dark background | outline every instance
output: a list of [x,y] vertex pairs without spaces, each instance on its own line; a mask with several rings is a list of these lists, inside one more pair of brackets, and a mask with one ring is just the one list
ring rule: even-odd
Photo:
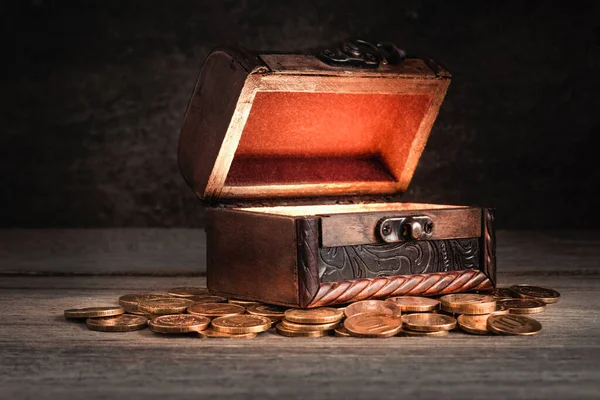
[[591,138],[598,133],[600,52],[600,2],[557,2],[333,1],[118,1],[78,2],[40,1],[2,2],[2,61],[0,135],[0,227],[203,226],[203,208],[179,175],[176,157],[178,132],[185,108],[202,61],[214,46],[239,43],[250,49],[293,51],[325,46],[356,36],[396,42],[409,52],[427,54],[442,62],[453,73],[453,82],[405,200],[496,206],[498,228],[593,228],[600,222],[595,194],[599,180],[598,151]]

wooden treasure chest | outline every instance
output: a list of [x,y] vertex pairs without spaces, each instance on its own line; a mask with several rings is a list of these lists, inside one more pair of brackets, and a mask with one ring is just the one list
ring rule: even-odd
[[316,55],[251,53],[243,49],[216,49],[206,59],[194,89],[181,130],[178,155],[181,172],[193,192],[206,203],[207,265],[207,285],[211,292],[232,297],[292,307],[308,308],[402,295],[434,295],[495,287],[495,247],[491,209],[458,205],[405,203],[400,200],[412,177],[449,84],[451,75],[434,61],[403,57],[402,52],[391,56],[382,45],[370,45],[374,49],[355,52],[352,41],[349,49],[327,50]]

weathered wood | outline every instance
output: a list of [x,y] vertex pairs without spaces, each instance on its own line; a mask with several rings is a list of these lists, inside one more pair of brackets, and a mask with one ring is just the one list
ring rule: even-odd
[[184,117],[179,140],[178,155],[179,166],[185,180],[195,193],[203,193],[210,182],[210,175],[222,145],[227,128],[230,124],[232,115],[236,109],[239,96],[243,89],[245,80],[253,63],[245,56],[238,52],[221,49],[213,52],[204,63],[203,68],[198,78]]
[[558,398],[595,398],[600,387],[597,378],[600,368],[600,300],[596,295],[600,287],[598,275],[574,276],[501,274],[499,278],[501,285],[527,281],[561,290],[563,300],[536,317],[545,326],[542,335],[534,338],[470,336],[456,331],[446,338],[394,338],[383,340],[328,338],[304,339],[285,338],[269,332],[249,341],[203,340],[192,335],[169,337],[145,331],[113,334],[89,331],[83,324],[68,322],[62,318],[62,311],[69,307],[113,303],[119,295],[129,291],[161,290],[184,284],[203,284],[203,278],[93,277],[13,277],[1,279],[0,302],[4,315],[0,330],[0,398],[37,398],[163,397],[216,398],[230,396],[237,398],[396,398],[410,392],[412,398]]
[[[201,275],[206,273],[206,236],[202,229],[147,229],[128,228],[124,229],[50,229],[38,230],[30,229],[0,230],[0,274],[92,274],[103,275],[110,274],[133,275]],[[596,273],[600,258],[600,231],[501,231],[497,232],[497,255],[499,272],[570,275],[585,273]],[[571,265],[573,269],[564,269]]]
[[[455,332],[446,338],[394,338],[382,340],[337,338],[291,339],[268,332],[251,341],[203,340],[192,335],[169,337],[151,333],[147,330],[128,333],[107,333],[88,331],[83,324],[64,321],[62,311],[70,307],[115,304],[119,295],[134,291],[162,291],[175,286],[205,284],[202,277],[173,277],[165,278],[132,276],[0,277],[0,305],[3,315],[0,331],[0,398],[173,398],[317,398],[396,399],[401,397],[428,398],[595,399],[600,389],[600,296],[600,232],[498,232],[498,285],[505,286],[515,283],[529,283],[555,288],[562,293],[562,300],[535,317],[545,326],[541,336],[529,338],[492,336],[482,337]],[[14,240],[9,252],[4,246],[1,255],[9,255],[13,270],[35,267],[43,271],[53,270],[71,255],[71,268],[80,260],[88,266],[90,255],[111,254],[105,263],[116,262],[118,266],[139,265],[137,258],[149,259],[159,252],[157,241],[161,234],[151,229],[144,235],[142,229],[132,236],[111,230],[74,235],[74,231],[54,231],[43,234],[38,231],[19,231],[14,234],[25,242],[20,245]],[[155,237],[139,243],[155,243],[135,251],[118,242],[132,243],[132,237]],[[42,244],[65,243],[56,238],[71,238],[55,258]],[[184,251],[196,250],[197,232],[190,230]],[[164,235],[166,253],[174,245]],[[0,231],[2,240],[11,235]],[[29,249],[38,249],[34,259]],[[94,246],[88,245],[92,237],[97,241]],[[185,237],[182,229],[176,237]]]
[[202,229],[182,229],[123,228],[119,229],[18,229],[11,230],[0,229],[0,274],[57,274],[104,275],[108,274],[133,275],[145,274],[170,276],[183,274],[192,275],[206,274],[206,235]]
[[232,210],[224,208],[209,208],[207,212],[207,279],[209,289],[217,293],[239,298],[297,307],[299,303],[299,294],[297,256],[296,225],[293,217],[277,215],[266,215]]

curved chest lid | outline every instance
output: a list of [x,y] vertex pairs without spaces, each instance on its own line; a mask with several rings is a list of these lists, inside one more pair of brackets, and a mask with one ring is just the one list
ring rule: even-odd
[[406,191],[426,142],[450,81],[448,73],[433,63],[417,59],[407,59],[400,65],[385,65],[372,69],[344,68],[327,65],[311,55],[269,54],[254,55],[244,51],[216,50],[205,60],[185,116],[180,136],[178,157],[181,171],[186,181],[200,198],[212,201],[224,201],[231,199],[300,198],[334,196],[388,195]]

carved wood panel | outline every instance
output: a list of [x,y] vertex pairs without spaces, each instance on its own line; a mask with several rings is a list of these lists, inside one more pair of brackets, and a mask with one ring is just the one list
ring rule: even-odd
[[319,276],[321,282],[332,282],[364,278],[373,278],[389,276],[433,273],[466,270],[480,270],[480,259],[479,238],[471,238],[467,239],[459,239],[409,242],[385,244],[375,244],[321,248],[319,252]]
[[483,243],[482,247],[483,259],[482,271],[488,276],[494,286],[496,283],[496,247],[494,223],[495,216],[493,209],[488,208],[483,210],[483,214],[482,239]]
[[318,218],[302,218],[296,220],[297,244],[298,280],[298,293],[299,303],[301,307],[305,307],[312,299],[318,290],[319,284],[317,268],[318,262]]

